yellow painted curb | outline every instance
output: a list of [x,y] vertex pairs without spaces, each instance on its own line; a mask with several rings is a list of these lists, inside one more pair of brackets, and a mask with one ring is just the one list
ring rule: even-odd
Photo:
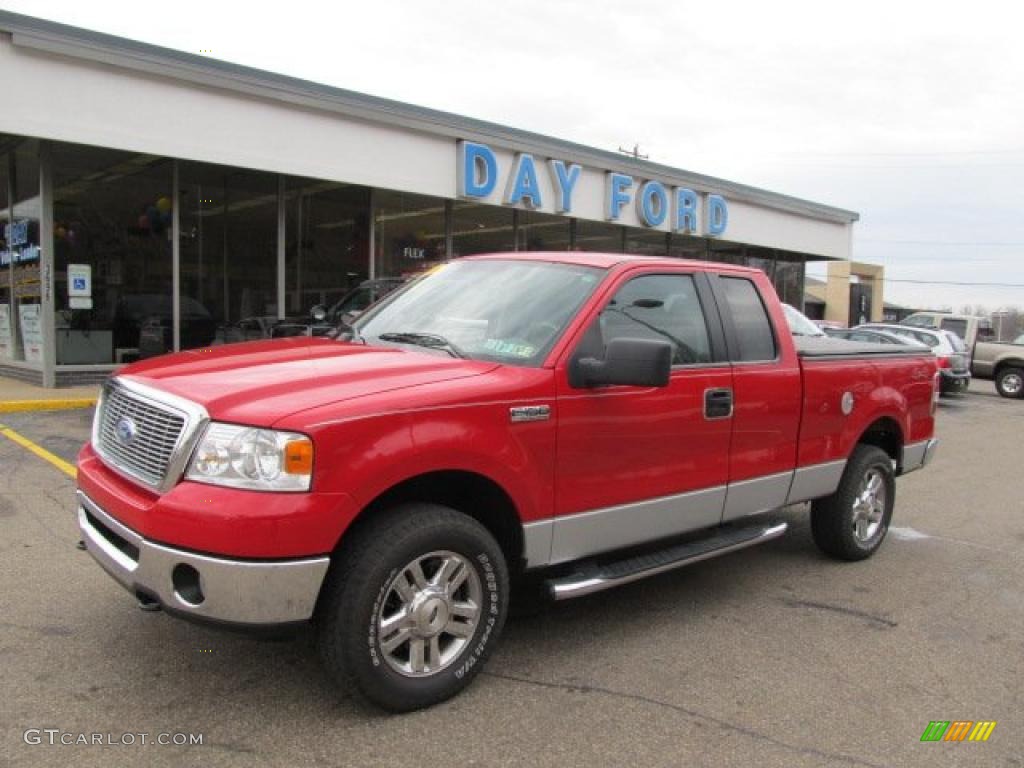
[[77,468],[73,465],[67,462],[11,429],[3,425],[0,425],[0,434],[8,438],[59,469],[68,475],[73,478],[77,478]]
[[66,399],[24,400],[16,400],[0,402],[0,413],[49,410],[80,409],[94,406],[98,398],[68,398]]

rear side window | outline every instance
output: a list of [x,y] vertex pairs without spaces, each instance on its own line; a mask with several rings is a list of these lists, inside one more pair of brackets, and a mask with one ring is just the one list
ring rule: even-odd
[[733,352],[734,360],[744,362],[773,360],[776,356],[776,345],[768,315],[760,296],[752,281],[742,278],[722,277],[721,281],[738,340],[739,350]]

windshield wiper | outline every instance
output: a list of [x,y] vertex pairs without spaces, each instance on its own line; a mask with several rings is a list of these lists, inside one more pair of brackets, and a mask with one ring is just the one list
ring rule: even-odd
[[443,336],[430,333],[406,332],[389,332],[377,335],[379,340],[404,343],[437,349],[442,349],[447,352],[453,357],[464,358],[468,357],[462,350]]

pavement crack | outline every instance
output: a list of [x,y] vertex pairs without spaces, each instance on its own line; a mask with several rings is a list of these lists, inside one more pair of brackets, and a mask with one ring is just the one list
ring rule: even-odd
[[568,692],[595,693],[621,699],[639,702],[673,711],[691,718],[715,725],[722,729],[804,755],[852,765],[880,768],[885,767],[854,756],[839,753],[829,752],[784,741],[747,727],[666,701],[647,696],[586,684],[578,684],[550,682],[485,670],[480,673],[482,675],[537,687]]
[[781,602],[791,607],[800,607],[832,612],[852,616],[888,628],[894,628],[898,626],[897,622],[856,609],[811,601],[786,598],[778,598]]

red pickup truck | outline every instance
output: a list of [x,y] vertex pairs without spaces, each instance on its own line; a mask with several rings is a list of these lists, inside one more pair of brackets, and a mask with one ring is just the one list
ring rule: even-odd
[[867,558],[881,545],[892,516],[896,476],[923,467],[933,454],[937,372],[930,350],[792,337],[771,284],[761,271],[723,264],[603,254],[541,253],[476,256],[449,263],[395,292],[329,338],[287,338],[190,351],[129,365],[107,383],[97,408],[92,438],[79,455],[78,523],[94,559],[146,606],[190,619],[255,629],[313,622],[326,670],[384,708],[403,712],[454,696],[479,672],[503,630],[512,582],[524,574],[537,574],[555,600],[586,594],[778,537],[787,527],[770,514],[786,505],[810,500],[813,538],[826,553],[849,561]]

